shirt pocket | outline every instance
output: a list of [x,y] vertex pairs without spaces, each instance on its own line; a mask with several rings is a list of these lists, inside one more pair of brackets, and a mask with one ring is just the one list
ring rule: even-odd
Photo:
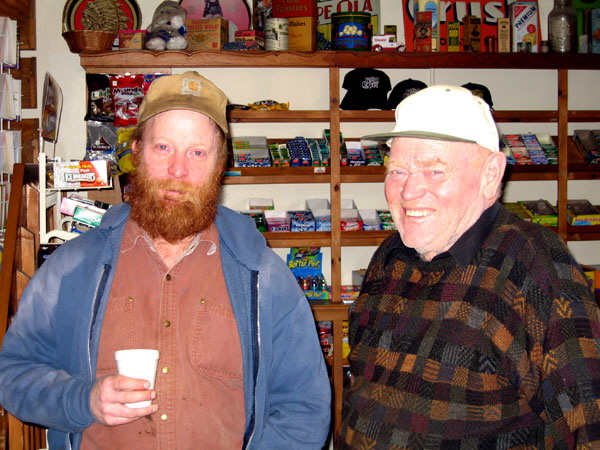
[[195,333],[192,348],[191,362],[194,369],[207,375],[232,380],[239,380],[243,378],[242,353],[236,319],[232,311],[217,306],[205,304],[199,310],[195,327]]
[[97,364],[96,377],[117,373],[116,363],[114,359],[114,351],[129,348],[135,348],[135,336],[133,324],[133,302],[130,296],[118,296],[110,300],[106,309],[102,325],[102,329]]

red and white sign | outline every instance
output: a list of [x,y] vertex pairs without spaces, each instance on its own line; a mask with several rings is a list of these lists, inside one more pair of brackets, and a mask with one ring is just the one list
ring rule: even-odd
[[[482,44],[487,36],[497,37],[497,18],[508,17],[508,6],[507,2],[495,0],[463,1],[454,0],[440,0],[440,34],[439,32],[441,46],[439,51],[447,51],[447,22],[462,22],[463,17],[467,15],[474,15],[481,18],[481,32]],[[404,19],[405,41],[407,51],[414,51],[414,0],[404,0],[404,10],[403,15]]]

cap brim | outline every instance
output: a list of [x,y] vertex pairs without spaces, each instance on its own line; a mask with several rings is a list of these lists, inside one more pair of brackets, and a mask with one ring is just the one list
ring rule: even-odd
[[407,130],[409,131],[395,132],[391,132],[380,134],[367,135],[362,137],[361,140],[383,141],[387,141],[396,137],[407,137],[427,139],[447,141],[457,142],[476,143],[476,141],[450,135],[430,132],[422,131],[417,131]]

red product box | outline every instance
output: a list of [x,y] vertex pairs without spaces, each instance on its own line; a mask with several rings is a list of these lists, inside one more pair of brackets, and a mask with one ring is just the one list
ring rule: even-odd
[[272,0],[272,17],[277,18],[304,17],[318,17],[317,0]]

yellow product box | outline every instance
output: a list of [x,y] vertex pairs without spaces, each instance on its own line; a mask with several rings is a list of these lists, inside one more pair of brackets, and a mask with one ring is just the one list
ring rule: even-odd
[[146,30],[120,30],[118,34],[119,49],[124,50],[134,49],[139,50],[143,49],[147,33]]
[[555,207],[546,200],[540,199],[541,200],[525,201],[517,201],[524,208],[526,213],[530,216],[532,222],[547,226],[557,226],[557,212]]
[[221,50],[223,44],[227,43],[229,38],[229,20],[222,18],[213,18],[211,19],[190,19],[186,20],[188,46],[186,50],[190,51],[207,50]]
[[460,22],[447,22],[447,52],[460,52],[460,40],[461,42],[460,33]]
[[583,268],[584,273],[588,279],[593,290],[600,291],[600,265],[582,265],[582,270]]
[[569,224],[574,225],[600,225],[600,211],[597,207],[593,205],[587,200],[567,200],[567,215]]
[[291,17],[287,20],[289,21],[288,32],[288,49],[291,51],[317,51],[317,42],[316,37],[318,18],[316,17]]

